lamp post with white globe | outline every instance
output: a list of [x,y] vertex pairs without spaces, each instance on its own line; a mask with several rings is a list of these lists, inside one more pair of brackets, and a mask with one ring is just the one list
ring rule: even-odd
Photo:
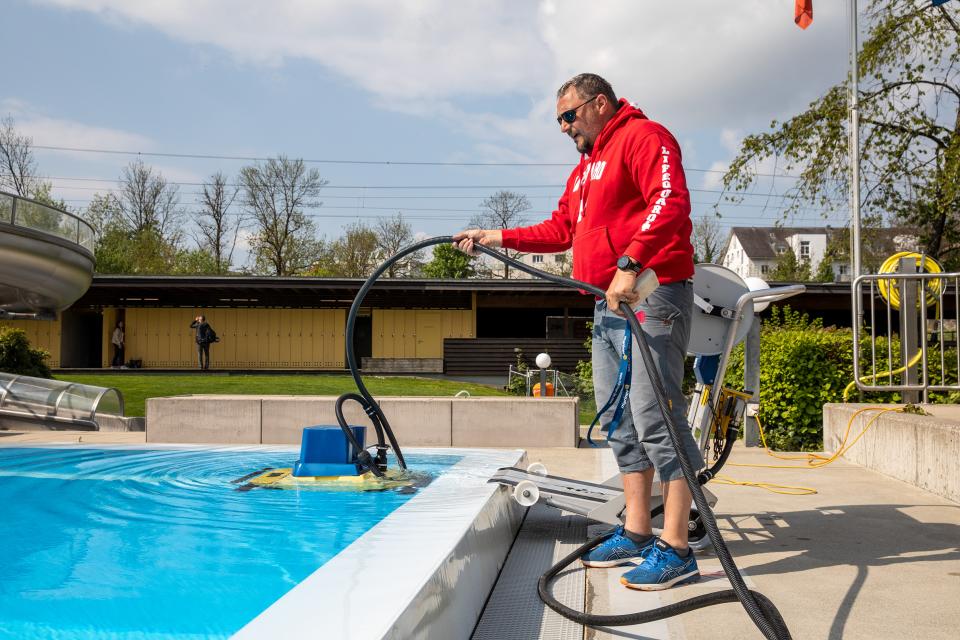
[[537,355],[535,359],[536,364],[540,370],[540,397],[543,398],[547,397],[546,369],[551,365],[551,357],[546,353],[544,352]]

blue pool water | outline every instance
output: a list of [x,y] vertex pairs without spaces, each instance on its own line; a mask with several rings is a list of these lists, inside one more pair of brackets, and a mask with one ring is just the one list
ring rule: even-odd
[[[298,454],[292,450],[24,448],[0,448],[0,537],[4,549],[0,557],[0,639],[53,638],[66,640],[100,638],[226,638],[237,630],[412,496],[396,492],[337,492],[255,489],[241,493],[231,481],[265,467],[291,467]],[[409,467],[436,474],[458,462],[459,456],[408,456]]]

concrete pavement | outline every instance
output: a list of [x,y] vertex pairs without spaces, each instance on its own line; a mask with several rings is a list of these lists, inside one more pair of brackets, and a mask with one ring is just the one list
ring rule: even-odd
[[[796,496],[780,495],[757,488],[711,483],[711,489],[719,496],[716,517],[726,543],[750,585],[775,602],[795,638],[864,639],[916,637],[934,639],[960,638],[960,505],[842,460],[816,470],[770,458],[761,450],[736,447],[730,463],[795,465],[801,468],[781,469],[726,466],[723,476],[742,480],[811,487],[816,495]],[[701,572],[710,575],[697,584],[651,595],[629,590],[618,584],[622,569],[588,570],[587,609],[594,613],[627,613],[730,587],[713,552],[698,553]],[[603,640],[618,638],[708,638],[712,640],[762,638],[740,605],[724,604],[693,612],[663,623],[605,630],[585,629],[584,638]],[[528,451],[530,459],[545,463],[550,473],[599,481],[612,470],[612,456],[607,449],[543,450]]]

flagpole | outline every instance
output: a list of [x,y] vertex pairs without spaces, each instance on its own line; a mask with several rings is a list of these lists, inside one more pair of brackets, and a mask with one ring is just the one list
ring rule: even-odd
[[[849,139],[850,173],[851,241],[852,270],[851,282],[861,275],[861,228],[860,205],[859,108],[858,43],[857,10],[857,0],[850,0],[851,27],[850,36],[851,40],[850,117],[850,135]],[[857,322],[857,318],[853,318],[853,322]]]

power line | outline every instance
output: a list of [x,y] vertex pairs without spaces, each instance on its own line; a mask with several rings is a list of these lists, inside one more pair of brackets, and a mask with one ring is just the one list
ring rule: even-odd
[[[476,162],[385,160],[314,159],[302,159],[305,164],[333,164],[356,165],[391,166],[507,167],[573,167],[573,162]],[[181,153],[169,152],[153,152],[57,146],[53,145],[32,145],[35,149],[99,154],[192,159],[208,159],[253,162],[262,162],[270,160],[270,157],[253,156],[238,156],[218,154]],[[684,167],[684,171],[704,173],[727,173],[722,170]],[[755,173],[754,175],[765,177],[799,179],[800,176],[785,174],[777,174]]]
[[[323,203],[305,208],[316,209],[355,209],[429,211],[444,211],[477,213],[483,211],[480,207],[473,209],[452,208],[448,207],[436,208],[413,207],[405,205],[386,207],[369,206],[362,202],[367,199],[390,199],[390,197],[336,196],[327,196],[322,199],[345,199],[361,201],[352,205],[328,205]],[[719,203],[691,200],[691,205],[705,207],[724,207],[762,209],[773,211],[811,211],[820,212],[825,210],[817,207],[792,207],[788,205],[774,205],[728,202],[730,203]],[[63,199],[64,202],[83,204],[92,203],[91,199],[78,199]],[[407,199],[444,199],[437,196],[411,196]],[[531,215],[549,215],[552,211],[535,212]],[[197,209],[192,211],[200,212],[204,209]]]
[[[402,214],[404,218],[414,220],[451,221],[467,222],[469,215],[441,215],[450,213],[475,214],[479,211],[456,209],[430,209],[383,207],[365,207],[336,206],[313,209],[313,213],[303,213],[307,217],[318,220],[346,218],[351,219],[390,219],[393,215],[371,214],[360,213],[363,211],[388,211]],[[774,222],[781,216],[777,215],[764,216],[723,214],[717,222],[730,224],[755,222],[759,220]],[[790,219],[796,221],[828,221],[843,212],[824,212],[808,214],[791,214]],[[533,211],[523,214],[533,223],[550,215],[548,212]],[[690,216],[695,219],[713,217],[708,213],[694,213]],[[186,214],[201,214],[207,212],[197,209],[187,209],[181,211]],[[245,214],[229,212],[225,216],[232,218],[239,218]],[[778,214],[784,212],[771,210],[770,214]],[[349,211],[352,213],[338,213],[334,211]],[[432,215],[417,215],[427,213]]]
[[[394,189],[404,190],[417,189],[525,189],[563,189],[565,185],[556,184],[520,185],[332,185],[326,184],[321,189],[389,190]],[[687,190],[692,193],[706,193],[730,196],[793,199],[793,195],[755,192],[688,187]],[[323,196],[327,198],[380,198],[387,199],[393,197],[414,198],[480,198],[487,197],[488,193],[475,196],[368,196],[364,195],[342,196]],[[124,180],[107,179],[57,177],[49,176],[41,179],[54,181],[69,180],[106,182],[120,184]],[[100,187],[87,187],[56,184],[61,189],[92,191],[101,191]],[[204,186],[208,183],[183,182],[168,181],[168,184],[178,186]],[[846,204],[846,200],[837,198],[828,201]],[[188,192],[182,195],[200,196],[201,192]],[[534,195],[530,197],[550,197],[559,198],[559,196]],[[237,184],[227,184],[231,187],[241,187]],[[739,203],[725,201],[734,206]]]

